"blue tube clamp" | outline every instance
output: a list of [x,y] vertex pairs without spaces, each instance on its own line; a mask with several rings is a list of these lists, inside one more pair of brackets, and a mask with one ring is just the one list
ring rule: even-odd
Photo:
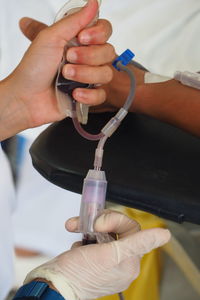
[[131,50],[128,49],[125,51],[113,61],[112,65],[119,71],[120,71],[120,69],[117,65],[119,61],[122,65],[126,66],[132,59],[133,59],[135,55]]

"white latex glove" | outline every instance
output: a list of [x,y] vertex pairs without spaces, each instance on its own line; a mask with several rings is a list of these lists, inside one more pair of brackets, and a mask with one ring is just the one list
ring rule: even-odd
[[[138,223],[124,215],[118,212],[110,211],[105,210],[103,214],[96,221],[95,226],[95,230],[99,232],[113,232],[118,234],[118,240],[104,244],[96,244],[78,247],[66,252],[37,268],[27,275],[25,284],[36,278],[43,278],[51,282],[64,298],[69,300],[80,299],[91,299],[98,298],[103,296],[120,292],[128,288],[131,282],[139,276],[140,268],[140,260],[143,255],[158,247],[162,246],[169,241],[170,237],[169,230],[158,228],[140,231],[140,227]],[[79,218],[73,218],[67,221],[66,226],[69,231],[76,231],[78,227]]]

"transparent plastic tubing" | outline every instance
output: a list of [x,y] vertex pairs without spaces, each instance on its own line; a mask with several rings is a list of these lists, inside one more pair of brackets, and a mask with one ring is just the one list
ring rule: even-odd
[[139,69],[144,71],[148,72],[148,71],[144,66],[137,62],[133,60],[128,63]]
[[189,86],[193,88],[198,89],[200,90],[200,75],[199,73],[195,73],[188,71],[180,72],[182,71],[176,71],[174,75],[174,79],[179,81],[184,85]]
[[132,70],[131,70],[125,66],[123,65],[119,62],[117,65],[120,69],[121,70],[127,73],[130,79],[130,91],[125,103],[123,107],[124,109],[128,111],[133,102],[135,94],[135,88],[136,84],[134,75]]
[[[74,126],[80,135],[88,140],[97,141],[101,139],[105,136],[105,134],[101,132],[97,134],[91,134],[84,130],[82,126],[80,124],[77,117],[76,110],[76,103],[77,102],[73,101],[72,106],[72,118]],[[131,86],[129,94],[124,104],[123,109],[127,111],[127,113],[133,101],[135,93],[135,78],[133,73],[130,69],[118,62],[117,66],[123,71],[127,73],[130,79],[130,86]],[[121,119],[120,122],[122,121]]]
[[77,117],[76,108],[76,104],[75,100],[73,100],[72,105],[72,119],[74,126],[79,134],[83,137],[88,140],[94,141],[98,141],[99,140],[104,136],[103,133],[100,132],[99,134],[91,134],[84,130],[82,126],[80,124]]

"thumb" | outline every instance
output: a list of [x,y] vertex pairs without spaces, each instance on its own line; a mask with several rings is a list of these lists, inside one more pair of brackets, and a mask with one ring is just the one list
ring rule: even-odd
[[128,237],[114,242],[115,244],[116,242],[116,247],[118,248],[119,262],[120,262],[127,258],[137,255],[141,256],[151,251],[152,250],[162,246],[168,242],[171,236],[169,230],[160,228],[154,228],[152,229],[151,229],[140,231]]
[[47,29],[50,35],[54,40],[56,36],[60,39],[58,40],[62,39],[66,42],[77,36],[79,32],[83,29],[89,24],[90,24],[97,14],[98,10],[98,4],[97,0],[88,0],[88,3],[79,11],[62,19],[49,27]]
[[138,231],[140,231],[140,227],[139,223],[120,212],[116,211],[108,210],[108,209],[103,211],[105,212],[97,218],[94,227],[97,232],[109,232],[116,233],[120,239],[130,235]]
[[31,18],[25,17],[20,20],[19,25],[22,32],[30,41],[33,41],[37,35],[40,31],[47,27],[45,24]]

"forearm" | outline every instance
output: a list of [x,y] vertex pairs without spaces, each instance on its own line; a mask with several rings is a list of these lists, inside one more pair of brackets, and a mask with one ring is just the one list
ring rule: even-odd
[[200,136],[200,91],[196,89],[185,86],[181,84],[175,80],[170,80],[163,83],[146,84],[139,87],[138,90],[138,99],[136,99],[135,105],[132,106],[131,110],[138,113],[142,113],[148,115],[165,122],[169,123],[185,130],[195,135]]
[[[145,72],[132,66],[128,66],[133,70],[136,80],[136,93],[130,111],[151,116],[159,120],[166,122],[183,129],[195,135],[200,136],[200,90],[199,90],[185,86],[175,80],[171,80],[159,83],[148,84],[144,84],[144,76]],[[122,107],[124,102],[128,95],[130,88],[130,81],[127,75],[123,72],[114,71],[113,79],[109,85],[105,86],[105,88],[107,95],[107,101],[105,106],[101,109],[102,111],[106,108],[109,110],[116,110],[116,108]]]
[[26,116],[27,114],[25,105],[19,100],[13,87],[9,82],[9,79],[6,79],[0,82],[0,141],[1,141],[17,133],[18,132],[27,128],[27,121]]

